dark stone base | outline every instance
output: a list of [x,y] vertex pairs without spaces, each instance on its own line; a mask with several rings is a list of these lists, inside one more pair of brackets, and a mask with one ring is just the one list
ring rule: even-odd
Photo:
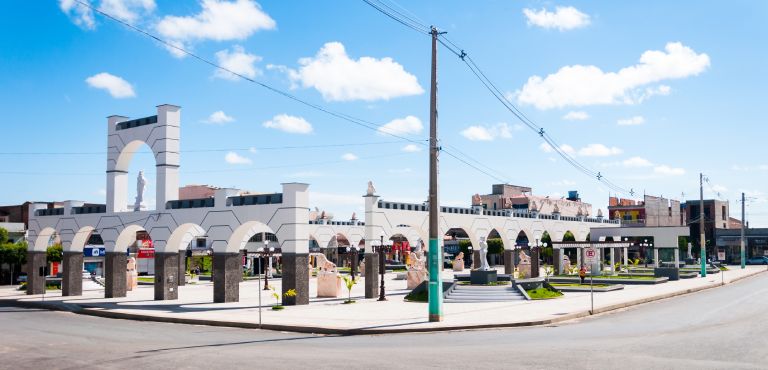
[[529,278],[534,278],[539,277],[539,262],[540,248],[536,247],[538,248],[532,248],[530,252],[530,255],[531,269]]
[[27,255],[27,288],[26,295],[44,294],[45,290],[45,273],[42,277],[39,272],[42,267],[44,270],[47,265],[47,255],[45,251],[29,251]]
[[105,267],[105,298],[113,298],[126,297],[127,287],[127,256],[125,252],[106,252],[104,263]]
[[[282,253],[282,283],[283,305],[305,305],[309,304],[309,273],[308,269],[309,259],[309,254],[286,253]],[[291,289],[295,289],[296,297],[286,297],[284,294]]]
[[497,282],[498,279],[496,270],[490,270],[486,271],[482,270],[472,270],[470,273],[470,284],[477,285],[486,285],[492,282]]
[[180,250],[178,253],[178,269],[179,267],[178,276],[178,286],[182,286],[186,285],[186,279],[187,263],[186,250]]
[[82,296],[82,285],[83,279],[82,275],[83,267],[83,252],[64,251],[63,254],[62,296]]
[[179,263],[179,255],[177,252],[167,253],[156,253],[154,257],[155,272],[154,295],[154,300],[173,300],[178,299]]
[[365,298],[377,298],[379,294],[379,269],[378,254],[366,253],[364,257],[365,269]]
[[512,275],[514,271],[514,251],[510,249],[505,249],[504,252],[504,268],[505,274]]
[[658,267],[654,269],[654,277],[665,277],[669,278],[669,281],[675,281],[680,279],[680,272],[678,268],[672,267]]
[[239,283],[242,279],[241,254],[237,253],[213,253],[213,272],[214,294],[214,303],[239,302]]

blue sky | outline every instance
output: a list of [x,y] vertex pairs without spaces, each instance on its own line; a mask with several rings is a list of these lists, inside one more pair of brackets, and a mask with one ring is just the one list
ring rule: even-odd
[[[402,6],[425,24],[435,24],[467,51],[511,101],[580,161],[624,188],[678,199],[698,197],[698,172],[710,177],[704,196],[731,200],[732,216],[739,216],[737,199],[743,190],[754,199],[748,206],[751,226],[768,226],[768,162],[763,154],[766,46],[768,3],[751,1],[685,3],[661,1],[611,2],[571,1],[381,1],[393,7]],[[312,203],[344,220],[360,208],[367,181],[372,179],[384,199],[419,202],[427,198],[427,152],[407,150],[408,142],[353,125],[213,69],[190,57],[180,58],[159,44],[73,2],[12,0],[0,17],[0,98],[4,139],[0,152],[5,180],[0,203],[11,204],[29,200],[80,200],[104,202],[107,115],[152,116],[158,103],[182,105],[182,184],[201,183],[267,192],[279,191],[281,182],[298,181],[311,183]],[[370,121],[417,141],[427,138],[429,91],[430,39],[393,21],[361,1],[232,1],[92,0],[92,5],[207,58],[314,104]],[[566,164],[495,100],[456,57],[443,47],[439,52],[440,134],[443,146],[457,148],[512,183],[531,186],[536,194],[559,196],[578,189],[585,201],[604,209],[610,189]],[[468,205],[473,193],[487,193],[496,180],[444,154],[441,158],[441,200],[448,205]],[[146,147],[131,164],[131,178],[141,169],[154,181],[154,160]],[[289,146],[299,149],[264,149]]]

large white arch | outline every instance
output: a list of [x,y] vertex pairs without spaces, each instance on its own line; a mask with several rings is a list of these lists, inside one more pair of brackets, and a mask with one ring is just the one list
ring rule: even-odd
[[174,253],[180,250],[185,250],[192,240],[205,235],[205,230],[200,226],[194,223],[186,223],[177,227],[172,233],[162,250],[156,250],[157,253]]
[[215,250],[218,248],[214,248],[214,252],[236,253],[245,248],[245,245],[252,236],[259,233],[269,233],[276,234],[270,227],[263,223],[256,221],[248,221],[239,226],[232,234],[224,250]]
[[136,242],[136,233],[140,231],[146,231],[143,227],[139,225],[132,224],[126,226],[120,233],[117,238],[113,247],[112,250],[107,250],[107,252],[126,252],[130,246],[132,244]]
[[68,247],[65,248],[64,251],[71,252],[83,252],[84,247],[87,243],[89,238],[95,229],[93,226],[84,226],[77,231]]
[[41,251],[46,251],[52,237],[53,237],[57,234],[56,230],[52,227],[46,227],[41,230],[38,234],[32,247],[32,251],[40,252]]

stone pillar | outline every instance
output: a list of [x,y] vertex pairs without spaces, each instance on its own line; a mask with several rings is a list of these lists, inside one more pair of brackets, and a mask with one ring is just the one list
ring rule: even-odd
[[106,252],[104,263],[105,269],[105,298],[113,298],[126,297],[127,285],[127,257],[126,252]]
[[562,271],[563,257],[563,249],[557,248],[553,248],[553,275],[559,275],[565,273]]
[[628,247],[624,247],[623,250],[623,255],[624,265],[629,265],[628,252]]
[[304,305],[309,304],[309,272],[308,268],[309,260],[309,253],[283,253],[282,258],[282,278],[283,294],[287,291],[286,287],[291,287],[288,289],[295,289],[296,293],[296,297],[287,297],[283,296],[283,305]]
[[364,256],[365,270],[365,298],[376,298],[379,294],[379,268],[378,255],[374,253],[368,253],[367,249]]
[[679,268],[679,261],[680,263],[679,254],[679,248],[675,248],[674,251],[674,258],[675,268]]
[[505,249],[504,252],[504,258],[505,274],[507,274],[512,275],[514,271],[514,251],[511,249]]
[[654,260],[654,266],[656,267],[660,267],[659,258],[659,249],[657,248],[653,248]]
[[579,268],[580,269],[582,265],[582,256],[583,248],[577,248],[577,268]]
[[44,269],[47,265],[47,255],[45,251],[28,251],[27,258],[27,288],[26,295],[44,294],[46,286],[44,273],[42,277],[40,274],[40,268]]
[[531,271],[530,278],[535,278],[540,276],[539,267],[539,263],[540,247],[533,247],[535,248],[531,248],[531,254],[530,258],[531,266]]
[[155,273],[154,292],[154,300],[174,300],[178,298],[179,264],[179,256],[178,252],[160,253],[156,252],[154,256]]
[[178,286],[183,286],[186,284],[186,280],[185,280],[187,268],[187,263],[186,250],[180,250],[178,253]]
[[82,283],[83,279],[82,275],[83,267],[83,252],[65,251],[63,254],[62,296],[82,296]]
[[473,250],[473,254],[472,259],[473,262],[472,267],[473,265],[472,269],[476,269],[480,268],[481,264],[480,258],[480,254],[479,250]]
[[214,303],[239,302],[239,283],[242,275],[241,262],[241,253],[217,253],[213,253],[213,273],[214,295]]
[[611,271],[615,272],[615,253],[616,249],[615,248],[611,248],[610,251],[610,259]]

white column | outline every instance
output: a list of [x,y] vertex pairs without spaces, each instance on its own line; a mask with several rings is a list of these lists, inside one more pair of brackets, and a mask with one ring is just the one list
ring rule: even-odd
[[623,255],[624,265],[629,265],[628,256],[628,247],[624,247],[623,250]]
[[615,271],[615,254],[616,248],[611,248],[610,251],[610,258],[611,270],[614,271]]
[[376,233],[381,231],[381,225],[377,225],[376,221],[378,221],[378,204],[379,196],[375,195],[364,195],[365,203],[365,254],[374,254],[373,246],[375,241],[379,241],[379,234]]
[[674,257],[675,267],[678,268],[679,266],[679,248],[675,248],[674,251]]
[[582,263],[582,255],[583,249],[581,248],[577,248],[577,268],[579,268],[580,270]]
[[656,267],[660,267],[659,258],[659,250],[658,248],[654,248],[654,266]]
[[165,104],[157,107],[158,126],[164,133],[162,139],[152,143],[148,143],[156,154],[156,173],[157,177],[156,182],[156,210],[164,210],[167,201],[178,199],[180,155],[179,157],[180,142],[180,106]]

